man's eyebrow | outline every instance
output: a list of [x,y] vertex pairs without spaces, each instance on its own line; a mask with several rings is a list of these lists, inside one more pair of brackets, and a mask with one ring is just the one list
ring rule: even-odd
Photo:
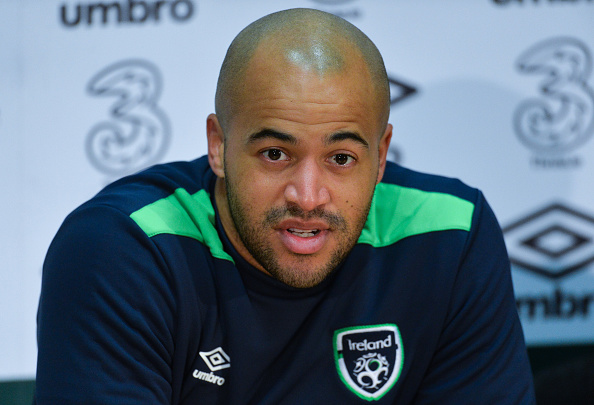
[[338,142],[345,140],[352,140],[362,145],[366,148],[369,148],[369,145],[367,141],[357,133],[353,132],[343,131],[345,132],[340,132],[334,133],[330,135],[326,138],[326,144],[330,144]]
[[270,129],[264,129],[252,134],[248,138],[248,143],[253,143],[260,140],[270,138],[278,140],[287,143],[289,143],[293,145],[297,143],[297,139],[292,135],[280,132]]

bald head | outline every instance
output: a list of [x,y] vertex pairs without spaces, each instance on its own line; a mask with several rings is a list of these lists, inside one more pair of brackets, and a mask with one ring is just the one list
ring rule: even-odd
[[257,49],[264,48],[274,55],[279,55],[281,59],[276,63],[288,63],[303,70],[313,72],[322,77],[342,73],[354,58],[363,60],[378,100],[378,116],[384,128],[387,123],[389,112],[389,85],[382,57],[372,41],[356,27],[343,19],[328,13],[310,9],[291,9],[268,15],[252,23],[239,33],[230,46],[223,62],[218,81],[215,102],[216,113],[223,129],[225,130],[239,100],[238,89],[242,87],[245,72]]

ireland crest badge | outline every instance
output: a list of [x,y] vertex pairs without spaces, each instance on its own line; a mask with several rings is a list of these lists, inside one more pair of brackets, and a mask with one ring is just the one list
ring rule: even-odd
[[404,361],[402,341],[398,327],[394,324],[375,325],[346,328],[335,331],[334,336],[334,357],[338,373],[342,381],[354,394],[369,401],[378,400],[382,397],[394,386],[400,375]]

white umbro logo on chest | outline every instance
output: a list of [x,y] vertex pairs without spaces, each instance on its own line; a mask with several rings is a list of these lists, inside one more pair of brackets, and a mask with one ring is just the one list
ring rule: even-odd
[[223,369],[230,368],[231,364],[229,355],[220,347],[218,347],[213,350],[205,352],[199,352],[199,355],[210,370],[210,373],[209,373],[195,369],[192,376],[197,379],[221,386],[225,383],[225,379],[213,373],[214,371],[218,371]]

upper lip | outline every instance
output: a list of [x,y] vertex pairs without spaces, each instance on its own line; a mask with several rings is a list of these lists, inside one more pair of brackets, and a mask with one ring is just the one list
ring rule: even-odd
[[310,220],[290,219],[286,219],[277,224],[274,228],[284,230],[288,229],[305,230],[303,231],[312,230],[325,230],[329,229],[328,224],[323,221],[319,220]]

